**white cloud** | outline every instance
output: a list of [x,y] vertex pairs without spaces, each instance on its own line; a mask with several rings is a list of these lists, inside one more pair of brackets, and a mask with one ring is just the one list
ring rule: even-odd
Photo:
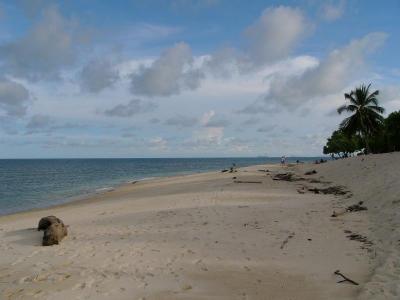
[[198,69],[193,69],[193,58],[190,47],[184,43],[179,43],[163,52],[160,57],[153,62],[150,67],[141,66],[139,70],[131,75],[131,89],[132,93],[151,97],[158,96],[169,96],[178,94],[184,90],[191,90],[195,89],[199,86],[200,81],[203,77],[203,73]]
[[200,120],[200,123],[204,126],[206,126],[215,115],[215,111],[213,110],[211,110],[203,114]]
[[224,127],[230,124],[230,123],[228,120],[216,117],[214,116],[216,115],[214,110],[211,110],[207,112],[203,114],[203,115],[200,119],[200,123],[202,126],[209,127]]
[[334,21],[342,17],[344,13],[346,4],[344,0],[339,0],[334,3],[330,3],[328,2],[323,5],[321,9],[321,15],[324,20],[329,21]]
[[88,92],[97,93],[105,89],[114,85],[119,78],[119,74],[117,69],[113,65],[110,61],[102,59],[95,59],[86,64],[81,71],[80,76],[80,81],[81,89]]
[[105,111],[104,114],[108,116],[115,117],[130,117],[136,114],[145,113],[149,112],[154,110],[157,106],[155,103],[151,102],[146,102],[142,100],[138,99],[134,99],[129,102],[130,103],[125,104],[121,104],[117,105],[114,107]]
[[275,8],[269,8],[264,11],[258,20],[245,31],[245,35],[247,39],[247,49],[249,57],[253,66],[258,66],[277,61],[286,58],[293,50],[304,36],[309,28],[307,21],[301,10],[289,7],[280,6]]
[[168,141],[161,137],[156,137],[149,140],[149,146],[151,150],[156,151],[164,151],[168,149]]
[[0,55],[6,70],[15,76],[32,80],[47,79],[54,79],[58,77],[61,68],[70,66],[76,59],[77,42],[77,37],[74,33],[76,29],[76,24],[72,21],[64,19],[55,7],[49,7],[44,10],[41,17],[38,22],[31,27],[25,36],[15,41],[0,46]]
[[360,76],[364,75],[362,71],[365,70],[365,57],[373,52],[384,43],[386,36],[384,33],[371,33],[360,39],[351,41],[348,45],[342,48],[332,51],[325,60],[321,61],[317,67],[305,71],[302,75],[287,78],[278,76],[273,78],[270,85],[270,89],[265,99],[266,103],[274,103],[290,108],[295,108],[312,99],[318,97],[323,97],[342,90],[353,80],[355,80]]
[[271,125],[267,126],[261,127],[257,129],[257,132],[264,133],[268,133],[274,131],[277,127],[277,125]]
[[182,115],[177,115],[175,116],[170,118],[166,120],[164,124],[166,125],[180,127],[180,128],[191,127],[197,124],[198,123],[198,119],[193,117]]
[[50,117],[46,115],[36,115],[32,116],[26,127],[29,129],[33,129],[47,127],[52,124],[52,121]]
[[190,145],[194,145],[198,147],[206,147],[218,145],[222,143],[224,134],[224,128],[222,127],[209,127],[200,130],[194,131],[192,139],[186,144]]
[[0,78],[0,110],[4,111],[8,116],[20,117],[25,115],[27,110],[28,105],[30,101],[30,94],[28,90],[21,84],[11,80],[4,78]]

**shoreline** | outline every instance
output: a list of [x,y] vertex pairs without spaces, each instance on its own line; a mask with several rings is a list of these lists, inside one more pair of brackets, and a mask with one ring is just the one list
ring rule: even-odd
[[[68,201],[44,207],[31,208],[27,210],[19,211],[8,214],[0,215],[0,221],[4,218],[24,215],[28,215],[31,213],[35,213],[56,210],[63,208],[71,207],[76,206],[92,203],[94,204],[99,201],[107,201],[106,196],[113,192],[118,192],[122,190],[125,190],[130,187],[138,186],[138,183],[157,183],[161,181],[168,180],[178,180],[186,177],[200,175],[215,175],[220,173],[223,174],[221,171],[214,170],[216,171],[196,171],[190,172],[186,174],[172,175],[159,176],[149,177],[144,178],[135,180],[124,181],[116,185],[108,187],[105,187],[105,189],[112,189],[98,192],[89,192],[89,193],[71,197],[68,197]],[[240,167],[237,169],[254,168],[262,166],[265,167],[271,166],[269,167],[280,166],[279,162],[274,164],[254,165]]]
[[[66,195],[55,196],[52,198],[57,199],[54,203],[44,201],[41,203],[42,200],[38,199],[39,203],[35,207],[31,207],[27,209],[21,209],[16,208],[16,210],[0,214],[0,217],[25,212],[32,210],[39,210],[53,207],[87,199],[107,191],[107,189],[115,189],[126,184],[128,184],[133,181],[141,181],[156,178],[172,177],[211,172],[215,172],[224,167],[220,165],[214,169],[203,169],[201,168],[189,170],[167,171],[163,174],[156,174],[136,175],[115,180],[110,179],[105,181],[102,185],[93,184],[89,188],[79,187],[75,190],[71,188],[70,196]],[[53,193],[53,191],[49,189],[48,193]],[[59,192],[56,188],[54,191],[57,193]],[[246,164],[242,167],[251,166]],[[233,158],[222,158],[225,159],[235,159]],[[55,159],[59,161],[64,159]],[[241,157],[236,159],[242,159]],[[98,160],[97,158],[92,160]],[[225,165],[226,168],[228,164]]]
[[[88,299],[105,299],[109,298],[158,300],[165,299],[269,299],[378,299],[383,286],[398,284],[396,269],[392,267],[398,256],[398,250],[390,242],[398,238],[397,219],[389,216],[397,211],[387,207],[399,193],[391,176],[399,171],[393,162],[400,162],[400,154],[358,157],[318,165],[312,164],[289,165],[269,164],[239,168],[237,173],[223,173],[219,171],[164,177],[123,185],[113,190],[85,199],[49,208],[19,213],[0,217],[0,292],[1,297],[8,299],[70,299],[81,297]],[[44,247],[40,245],[42,233],[34,230],[40,217],[51,214],[59,217],[69,226],[69,235],[58,246]],[[332,211],[357,203],[362,198],[369,210],[344,214],[336,218],[331,217]],[[344,185],[352,194],[340,195],[327,195],[310,192],[310,188],[323,188]],[[274,174],[292,172],[301,180],[287,181],[273,181]],[[335,269],[361,284],[338,284]],[[384,291],[386,299],[396,299],[397,294],[388,286]],[[349,232],[366,238],[371,243],[349,239]],[[316,174],[305,176],[305,172],[315,168]],[[382,217],[386,220],[384,226],[379,222]]]
[[175,178],[200,174],[214,173],[219,171],[194,171],[192,172],[181,172],[186,174],[170,175],[147,177],[136,179],[128,180],[124,180],[119,183],[94,189],[94,190],[86,193],[82,193],[78,195],[65,198],[58,203],[52,205],[40,207],[36,207],[25,210],[18,211],[5,214],[0,214],[0,218],[9,216],[22,214],[31,212],[36,211],[42,211],[60,207],[65,207],[69,205],[77,204],[80,202],[89,201],[93,198],[103,195],[116,190],[120,188],[132,185],[134,181],[135,183],[171,178]]

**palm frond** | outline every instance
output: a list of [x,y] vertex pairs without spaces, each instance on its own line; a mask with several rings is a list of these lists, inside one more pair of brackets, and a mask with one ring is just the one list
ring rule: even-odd
[[374,111],[380,114],[384,113],[385,109],[382,107],[375,105],[369,105],[365,107],[369,110],[370,110]]
[[345,95],[344,93],[345,99],[349,100],[352,104],[357,105],[358,105],[358,102],[356,98],[354,98],[354,93],[355,95],[354,91],[349,92],[351,93],[345,93]]
[[341,106],[337,109],[338,114],[340,114],[345,111],[347,111],[347,107],[348,107],[346,104]]

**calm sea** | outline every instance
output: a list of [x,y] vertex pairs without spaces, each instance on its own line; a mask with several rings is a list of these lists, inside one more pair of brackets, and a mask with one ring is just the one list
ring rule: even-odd
[[[257,158],[159,158],[137,159],[12,159],[0,160],[0,215],[3,215],[35,208],[42,208],[71,201],[79,196],[83,196],[100,191],[105,188],[112,187],[129,181],[155,177],[203,172],[228,168],[234,163],[239,167],[267,163],[279,163],[279,158],[255,157]],[[288,161],[311,161],[317,158],[302,158],[289,158]]]

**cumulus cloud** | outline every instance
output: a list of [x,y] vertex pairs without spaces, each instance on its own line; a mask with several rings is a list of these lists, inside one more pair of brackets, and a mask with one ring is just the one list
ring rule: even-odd
[[50,7],[45,9],[36,24],[30,28],[26,35],[19,39],[0,46],[0,56],[4,66],[7,71],[16,76],[33,80],[57,78],[62,67],[70,66],[75,61],[76,55],[76,37],[73,30],[76,29],[76,23],[63,18],[55,7]]
[[51,126],[52,126],[54,122],[49,116],[45,115],[37,114],[38,115],[33,115],[30,120],[27,124],[26,126],[27,132],[25,133],[30,134],[38,132],[50,132],[51,130]]
[[260,121],[260,119],[256,118],[252,117],[254,118],[249,118],[243,121],[241,124],[245,126],[250,126],[258,124]]
[[215,116],[215,112],[216,111],[212,110],[211,111],[204,113],[200,120],[201,125],[207,127],[224,127],[229,125],[230,123],[228,120],[216,117]]
[[266,66],[274,64],[287,58],[293,51],[299,43],[312,29],[312,25],[307,19],[300,9],[284,6],[271,7],[264,10],[259,18],[252,24],[244,30],[244,47],[239,48],[225,47],[218,50],[206,57],[204,65],[204,70],[217,77],[222,77],[226,78],[230,77],[234,74],[245,74],[251,72],[257,71]]
[[258,20],[245,30],[245,36],[247,40],[247,52],[253,66],[258,66],[277,61],[287,57],[293,50],[301,39],[306,33],[309,28],[308,22],[300,9],[282,6],[273,8],[269,8],[264,11]]
[[186,146],[198,148],[220,145],[223,141],[224,132],[224,128],[222,127],[208,127],[194,132],[192,138],[189,140],[185,141],[184,145]]
[[244,59],[241,55],[243,55],[239,51],[233,48],[226,47],[216,50],[213,54],[206,57],[203,67],[206,72],[220,78],[229,78],[241,71],[241,65],[240,61]]
[[28,104],[30,101],[30,94],[28,90],[21,84],[6,78],[0,78],[0,111],[5,111],[6,115],[16,117],[20,117],[25,115],[27,110]]
[[159,151],[163,151],[168,149],[168,141],[161,137],[156,137],[151,139],[150,139],[148,143],[151,150]]
[[281,111],[282,111],[282,107],[279,103],[270,101],[266,101],[266,99],[258,99],[237,112],[240,114],[258,114],[262,113],[269,114],[275,114]]
[[105,115],[113,117],[130,117],[137,114],[145,113],[153,111],[157,106],[155,103],[151,102],[146,102],[142,100],[138,99],[133,99],[127,104],[126,105],[122,104],[117,105],[114,107],[104,112]]
[[174,126],[183,128],[187,127],[191,127],[197,124],[198,123],[198,119],[197,118],[181,115],[177,115],[175,116],[170,118],[165,121],[165,125]]
[[39,113],[38,115],[34,115],[28,123],[26,127],[29,129],[33,129],[40,128],[49,127],[52,123],[52,121],[50,117],[45,115],[40,115]]
[[107,88],[112,86],[116,83],[119,78],[119,73],[117,69],[113,65],[109,60],[94,59],[87,64],[81,71],[80,76],[81,82],[80,80],[81,89],[93,93],[97,93]]
[[314,68],[308,69],[301,75],[287,78],[278,76],[272,79],[269,91],[264,102],[270,105],[280,105],[290,109],[295,108],[312,99],[318,97],[323,97],[341,91],[352,81],[363,75],[363,70],[365,70],[365,57],[373,52],[384,43],[387,34],[378,32],[376,33],[371,33],[360,39],[354,40],[344,47],[331,52],[326,59],[322,61]]
[[58,130],[82,129],[87,127],[87,125],[74,122],[61,123],[57,120],[47,115],[41,114],[36,114],[31,117],[29,121],[26,125],[26,134],[28,135],[38,133],[45,133],[50,134]]
[[266,133],[271,132],[275,130],[277,126],[275,125],[269,125],[271,126],[266,126],[258,128],[257,131],[258,132],[262,133]]
[[344,13],[345,9],[345,4],[346,4],[344,0],[339,0],[341,1],[337,1],[334,3],[326,3],[322,6],[321,11],[321,16],[324,20],[329,21],[334,21],[340,18],[341,18]]
[[179,43],[163,52],[159,58],[154,61],[149,67],[141,66],[138,71],[131,75],[131,89],[132,93],[151,97],[158,96],[169,96],[178,94],[184,90],[192,90],[198,87],[204,75],[199,69],[194,68],[193,63],[193,58],[190,47],[184,43]]

